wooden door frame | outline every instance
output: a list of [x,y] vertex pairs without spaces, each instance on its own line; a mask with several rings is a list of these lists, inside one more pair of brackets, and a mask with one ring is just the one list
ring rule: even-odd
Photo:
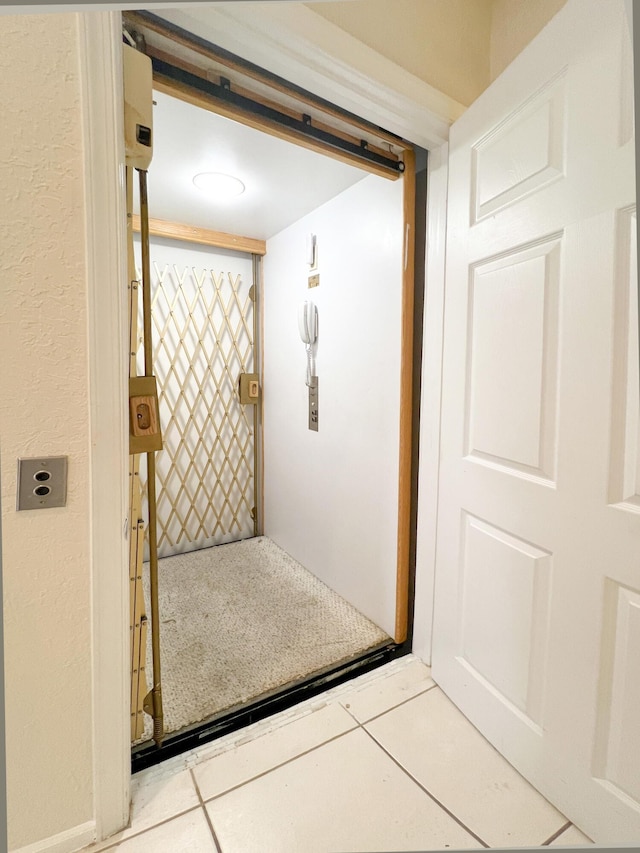
[[[128,510],[126,489],[127,395],[126,292],[115,283],[126,281],[126,245],[124,187],[123,115],[120,12],[94,12],[79,15],[85,140],[87,275],[90,333],[89,394],[91,410],[91,540],[94,742],[94,810],[97,840],[104,839],[127,824],[130,778],[128,623],[129,619],[126,524]],[[243,37],[249,53],[254,45],[271,53],[274,62],[283,62],[283,43],[287,44],[288,79],[305,79],[311,69],[319,82],[340,88],[359,101],[358,114],[380,123],[380,115],[388,119],[382,123],[394,131],[398,125],[398,97],[406,103],[413,129],[404,134],[432,151],[446,142],[448,125],[457,117],[459,104],[443,97],[433,102],[433,89],[425,84],[423,92],[417,91],[415,77],[395,75],[396,90],[350,63],[348,55],[337,65],[331,60],[310,68],[316,16],[307,9],[309,25],[305,36],[280,31],[269,40],[260,32],[247,33],[241,22],[230,29]],[[438,193],[428,203],[429,234],[433,242],[427,266],[428,291],[426,328],[438,328],[438,291],[443,287],[438,260],[444,237],[441,225],[446,207],[446,195]],[[429,443],[421,455],[421,482],[437,473],[439,411],[431,410],[420,436],[423,440],[427,428]],[[432,590],[428,579],[422,584],[419,571],[415,608],[426,619],[432,607]],[[438,358],[438,343],[427,341],[424,357]],[[422,404],[437,399],[436,388],[423,388]],[[428,173],[443,172],[438,157]],[[380,56],[379,74],[384,75],[388,63]],[[404,302],[405,324],[409,306]],[[436,106],[425,110],[425,102]]]

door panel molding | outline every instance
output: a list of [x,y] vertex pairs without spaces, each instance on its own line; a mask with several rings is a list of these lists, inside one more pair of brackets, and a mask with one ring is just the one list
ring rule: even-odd
[[[434,679],[474,725],[529,782],[596,842],[626,842],[640,838],[640,799],[625,755],[640,739],[638,716],[630,714],[639,686],[630,669],[630,649],[639,630],[637,555],[640,516],[612,505],[612,455],[617,467],[616,497],[635,492],[638,418],[637,330],[629,331],[630,298],[634,156],[632,140],[620,146],[619,100],[626,76],[620,73],[622,42],[629,39],[622,1],[568,0],[567,4],[451,129],[446,272],[442,413],[433,666]],[[604,590],[613,583],[619,590],[607,604]],[[610,704],[611,724],[603,717],[603,704]]]

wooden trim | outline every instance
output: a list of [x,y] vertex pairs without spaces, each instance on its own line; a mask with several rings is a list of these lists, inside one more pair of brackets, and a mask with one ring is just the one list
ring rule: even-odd
[[[266,254],[266,241],[207,229],[158,219],[149,219],[149,235],[213,246],[217,248],[230,249],[251,254],[262,255]],[[140,233],[140,216],[132,215],[133,232]]]
[[[204,80],[213,81],[205,69],[187,61],[181,57],[147,44],[146,54],[176,67]],[[249,99],[263,106],[273,109],[298,121],[303,120],[303,114],[300,110],[286,104],[267,98],[256,92],[239,85],[234,85],[233,90],[235,94]],[[356,136],[341,129],[320,120],[314,117],[313,124],[315,128],[332,134],[347,142],[357,145],[361,143],[362,135]],[[389,150],[370,143],[367,150],[397,162],[401,159],[398,155]],[[392,143],[388,140],[394,140],[393,145],[401,150],[405,148],[407,144],[400,145],[396,139],[387,134],[378,134],[375,139],[381,138],[386,139],[390,147]],[[222,76],[216,72],[216,76],[220,82]],[[359,161],[366,169],[366,161]]]
[[415,261],[415,154],[412,150],[405,153],[405,170],[403,178],[404,241],[401,352],[399,467],[397,564],[395,642],[402,643],[407,639],[409,610],[411,509],[412,487],[411,478],[412,456],[413,388],[413,364]]
[[257,115],[251,114],[231,104],[220,101],[195,91],[187,85],[154,74],[154,89],[196,106],[210,111],[276,137],[337,160],[390,180],[398,180],[399,174],[389,168],[360,158],[345,151],[335,149],[303,134]]
[[[263,396],[261,395],[259,406],[260,443],[259,447],[260,453],[259,460],[260,466],[259,470],[260,482],[260,507],[259,520],[260,524],[259,531],[260,535],[264,535],[265,529],[265,462],[264,453],[265,449],[264,436],[264,411]],[[256,305],[259,312],[259,371],[261,388],[264,388],[264,262],[259,258],[258,265],[258,298]],[[254,357],[258,354],[255,350]]]

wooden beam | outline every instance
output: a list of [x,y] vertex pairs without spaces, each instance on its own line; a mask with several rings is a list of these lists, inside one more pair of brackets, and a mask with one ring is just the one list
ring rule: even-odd
[[[217,248],[230,249],[262,256],[266,254],[266,241],[207,229],[158,219],[149,219],[149,231],[151,235],[212,246]],[[134,233],[140,233],[140,220],[138,215],[132,215]]]
[[403,643],[407,638],[409,613],[411,509],[412,487],[411,477],[412,459],[413,359],[415,266],[415,153],[411,150],[405,152],[403,182],[404,233],[401,352],[399,472],[397,566],[396,597],[395,643]]
[[284,81],[247,62],[235,57],[227,51],[216,50],[215,45],[198,42],[188,36],[174,32],[160,21],[148,19],[134,10],[123,11],[123,18],[142,31],[148,30],[167,40],[228,69],[243,78],[282,95],[293,103],[305,105],[323,115],[333,118],[361,132],[356,134],[359,139],[364,135],[389,144],[404,151],[412,148],[411,143],[344,110],[309,92],[293,88]]
[[[191,63],[178,56],[147,44],[146,51],[147,55],[172,65],[204,80],[213,81],[207,70]],[[233,90],[235,94],[249,99],[257,103],[280,112],[298,121],[303,120],[303,114],[300,110],[286,104],[270,99],[259,93],[238,85],[234,85]],[[363,134],[356,136],[343,130],[336,126],[331,125],[314,118],[313,125],[316,129],[330,133],[352,144],[359,145]],[[369,143],[368,150],[379,155],[384,156],[390,160],[399,161],[400,157],[391,151]],[[363,169],[367,169],[366,161],[360,161]],[[395,144],[397,148],[402,148],[396,139]],[[399,177],[399,173],[394,173],[393,178]],[[222,75],[217,75],[219,81]]]

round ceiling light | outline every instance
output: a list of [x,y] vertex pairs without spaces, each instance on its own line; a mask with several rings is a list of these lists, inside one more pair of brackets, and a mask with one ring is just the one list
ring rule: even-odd
[[239,196],[245,191],[245,184],[237,178],[227,174],[221,173],[199,173],[193,178],[193,182],[196,187],[208,193],[214,201],[218,200],[223,201]]

